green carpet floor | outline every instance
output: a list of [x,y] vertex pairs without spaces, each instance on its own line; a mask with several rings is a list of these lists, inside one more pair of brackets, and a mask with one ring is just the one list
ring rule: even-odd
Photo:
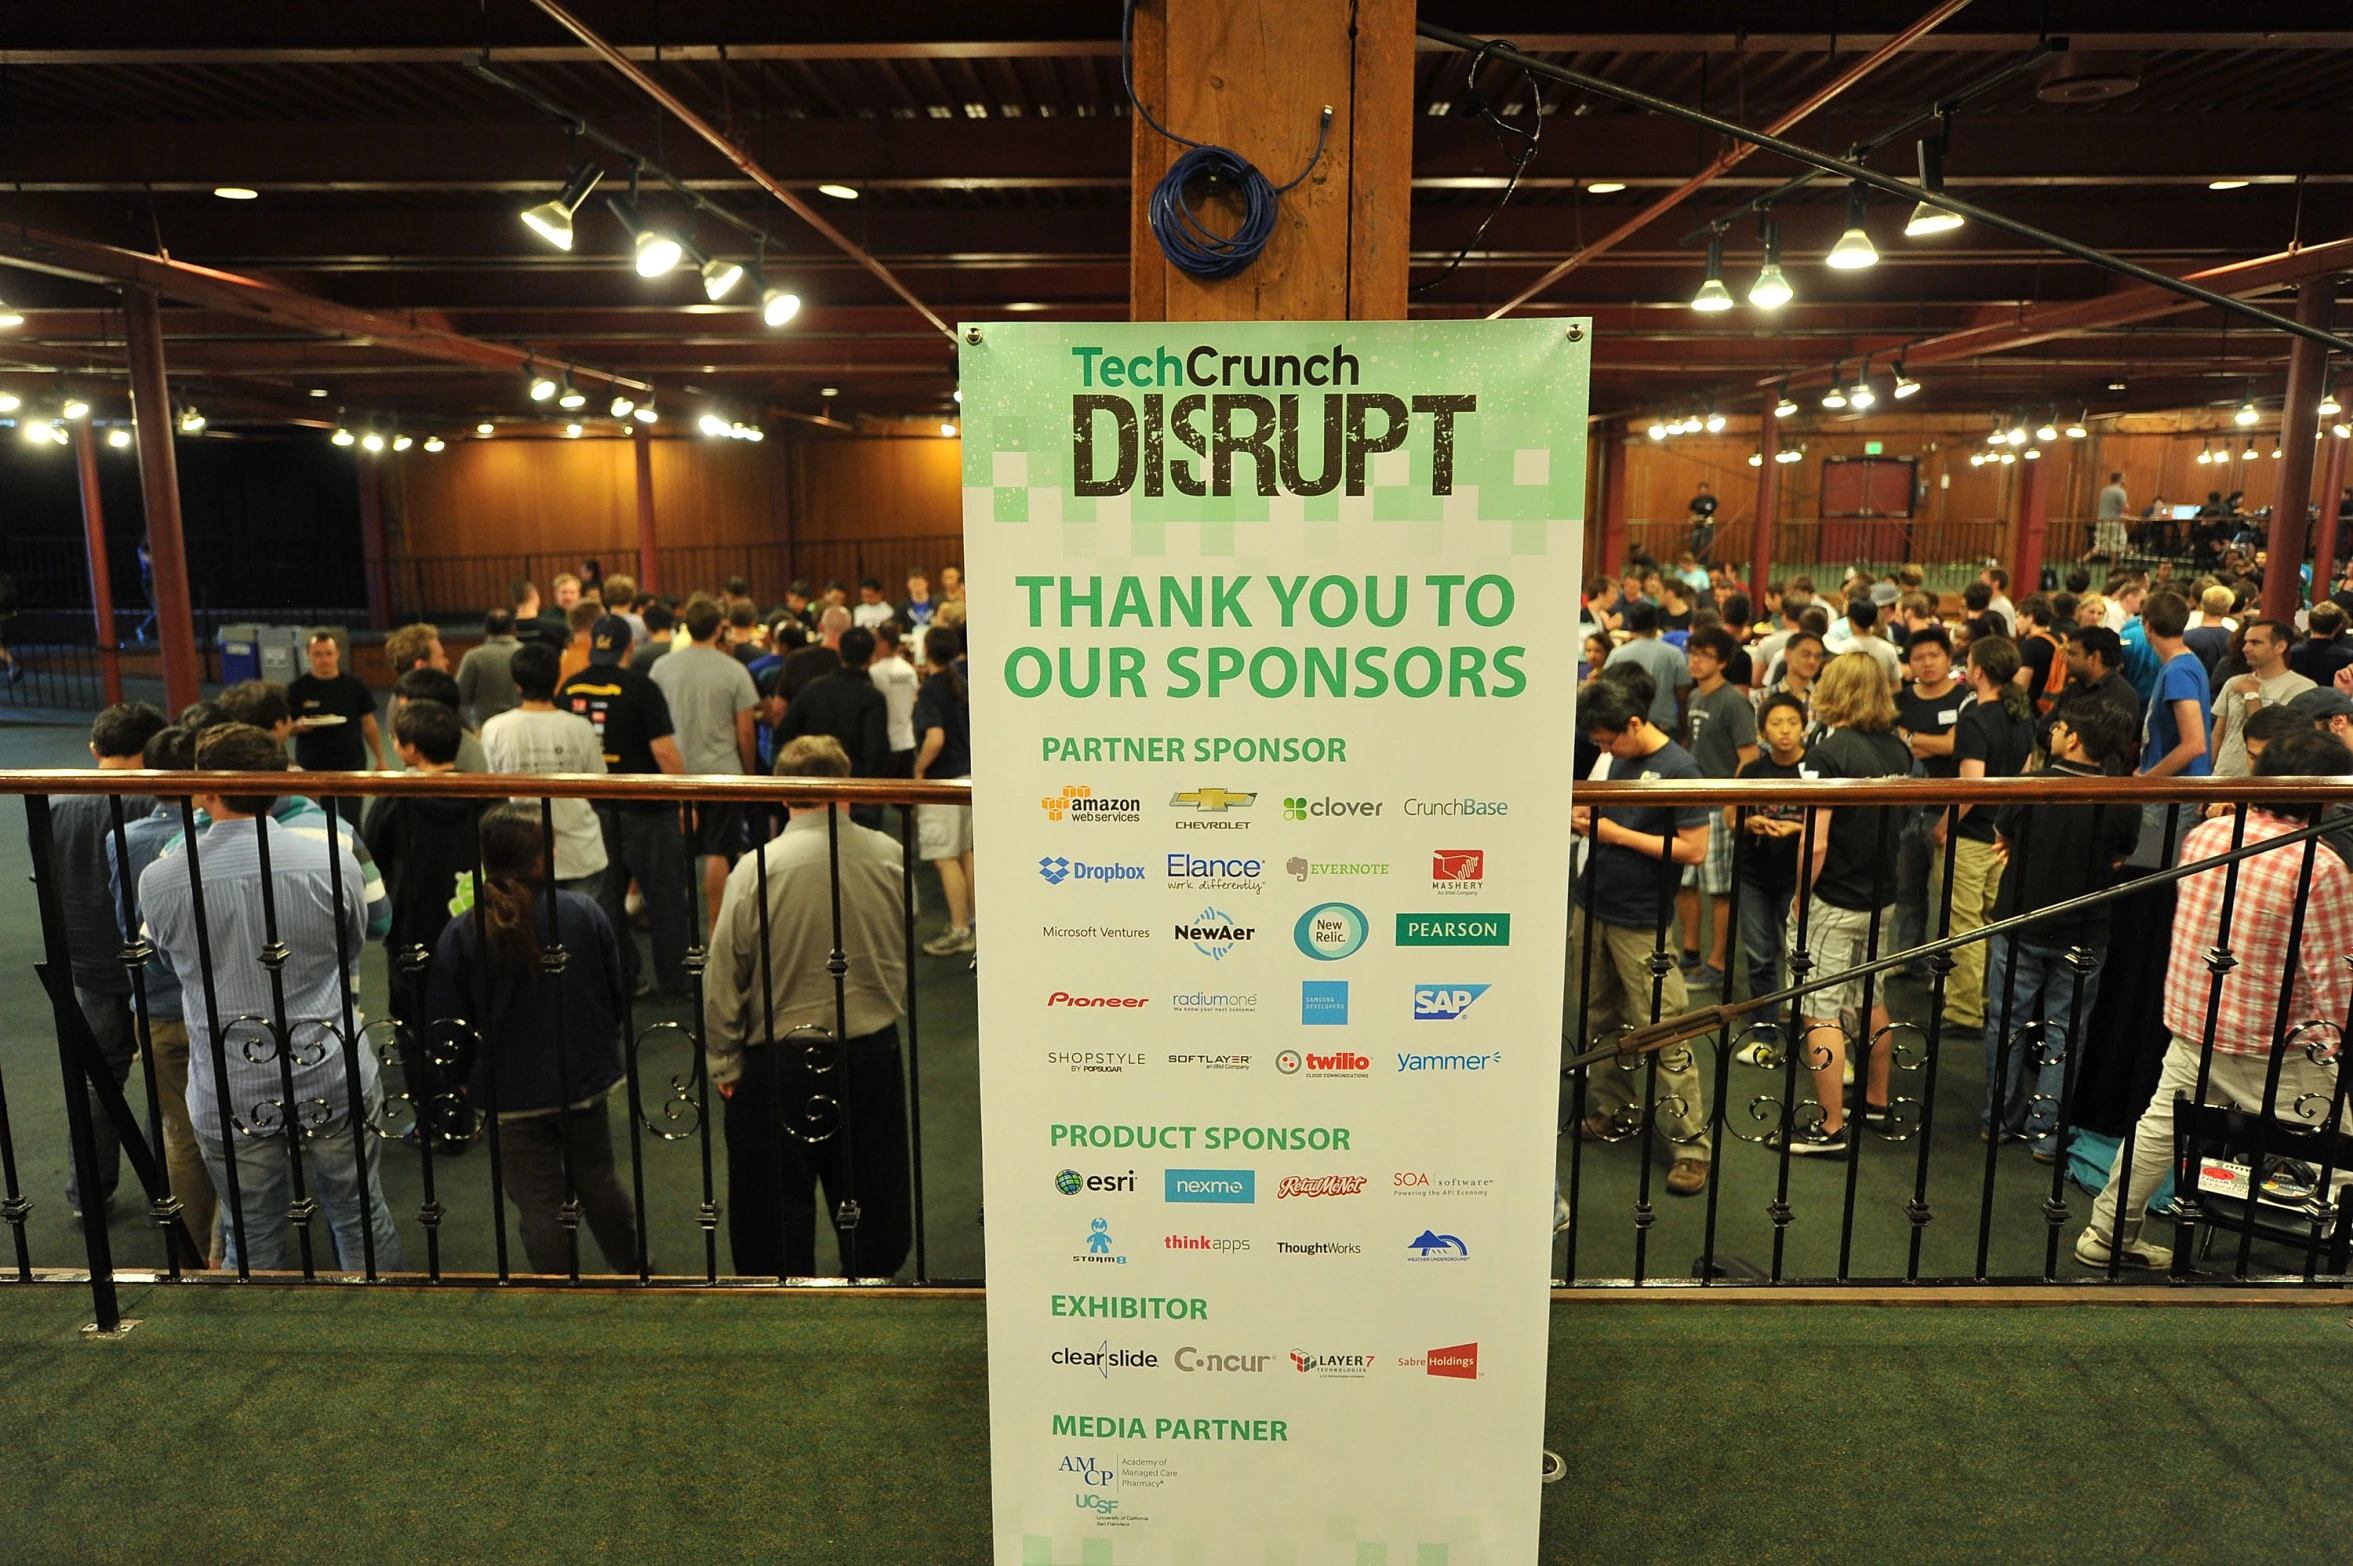
[[[985,1563],[988,1501],[984,1316],[977,1300],[723,1294],[644,1296],[157,1287],[125,1293],[135,1331],[111,1344],[80,1340],[88,1297],[71,1285],[0,1286],[0,1430],[7,1453],[0,1556],[11,1562],[767,1560],[806,1563]],[[2353,1417],[2338,1394],[2353,1348],[2342,1301],[2309,1307],[1908,1307],[1556,1303],[1546,1443],[1570,1458],[1568,1478],[1544,1491],[1544,1561],[2316,1561],[2342,1558],[2343,1476]]]

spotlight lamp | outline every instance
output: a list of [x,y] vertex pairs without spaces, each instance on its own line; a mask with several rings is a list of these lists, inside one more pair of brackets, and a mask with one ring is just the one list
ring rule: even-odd
[[2270,457],[2274,460],[2281,460],[2284,456],[2284,452],[2280,445],[2276,443],[2270,453]]
[[2047,420],[2034,431],[2035,439],[2042,444],[2053,444],[2060,438],[2059,431],[2052,420]]
[[2241,456],[2241,460],[2253,460],[2257,454],[2255,441],[2250,437]]
[[559,250],[571,251],[574,244],[574,215],[604,174],[596,164],[583,164],[573,169],[556,198],[523,210],[520,214],[521,222]]
[[338,427],[331,436],[331,443],[339,447],[349,447],[355,444],[356,438],[347,427]]
[[1876,394],[1870,384],[1867,370],[1858,377],[1858,381],[1849,396],[1849,406],[1857,410],[1865,410],[1874,405],[1877,399]]
[[1804,453],[1802,447],[1787,448],[1777,451],[1775,458],[1776,462],[1785,465],[1793,464],[1803,460]]
[[1710,236],[1705,279],[1690,303],[1695,311],[1711,313],[1727,311],[1733,308],[1734,300],[1722,280],[1723,246],[1721,234]]
[[[1924,199],[1915,206],[1904,230],[1906,238],[1920,238],[1956,229],[1963,225],[1961,217]],[[1920,180],[1924,194],[1941,195],[1944,189],[1942,162],[1943,149],[1941,137],[1921,139],[1918,144]]]
[[707,412],[698,419],[698,429],[707,436],[721,437],[729,434],[729,424],[716,413]]
[[430,434],[422,443],[423,449],[429,453],[438,453],[446,449],[446,442],[437,434]]
[[413,438],[404,433],[396,433],[391,442],[391,449],[396,452],[404,452],[412,448],[414,444]]
[[1982,467],[1987,459],[1983,451],[1973,451],[1968,458],[1969,464],[1973,467]]
[[1654,442],[1661,442],[1667,437],[1668,431],[1667,426],[1661,421],[1653,420],[1648,427],[1647,432],[1648,438]]
[[52,421],[34,418],[27,418],[19,422],[19,433],[28,444],[49,444],[54,440],[53,432],[58,426]]
[[615,420],[626,418],[634,412],[636,405],[632,399],[623,394],[616,393],[610,403],[610,414]]
[[561,395],[557,400],[560,407],[567,411],[575,411],[584,406],[587,400],[586,395],[576,387],[569,372],[567,372]]
[[1858,180],[1850,184],[1847,203],[1847,227],[1825,258],[1825,265],[1836,270],[1861,270],[1875,265],[1879,258],[1865,226],[1867,203],[1866,187]]
[[1752,451],[1747,460],[1748,465],[1755,468],[1761,468],[1764,460],[1762,451]]
[[2326,391],[2317,411],[2321,418],[2334,418],[2343,410],[2332,388]]
[[1782,387],[1772,410],[1773,416],[1778,419],[1785,419],[1799,412],[1798,405],[1789,397],[1786,387]]
[[2256,423],[2259,417],[2258,410],[2250,400],[2243,404],[2234,416],[2234,422],[2242,427],[2250,426]]
[[480,438],[491,438],[495,433],[495,426],[491,421],[485,420],[477,423],[475,427],[475,435]]
[[2039,460],[2042,455],[2041,447],[2029,447],[2020,454],[2025,460]]
[[566,425],[564,431],[566,438],[577,439],[583,435],[584,431],[583,425],[577,422],[573,422]]
[[558,384],[552,379],[536,372],[530,372],[528,376],[528,395],[533,402],[545,402],[554,397],[559,389]]
[[180,433],[188,435],[200,434],[206,427],[208,421],[200,411],[192,405],[185,408],[180,415],[177,425]]
[[801,308],[801,301],[798,295],[778,286],[768,285],[763,287],[761,297],[761,310],[764,324],[770,327],[781,327],[796,317]]
[[0,414],[11,413],[16,411],[22,406],[20,397],[12,393],[0,391]]
[[838,183],[821,183],[817,188],[819,193],[839,201],[856,201],[860,194],[854,187]]
[[648,401],[637,405],[633,412],[632,417],[636,422],[650,426],[658,422],[659,413],[652,403]]
[[2193,460],[2200,465],[2210,465],[2214,459],[2208,442],[2202,442],[2200,454]]
[[1726,427],[1727,419],[1720,411],[1710,410],[1704,421],[1704,427],[1707,433],[1714,435],[1721,434]]
[[1917,394],[1921,389],[1920,383],[1909,376],[1903,360],[1899,357],[1895,370],[1891,393],[1898,401],[1907,399]]
[[1795,295],[1780,265],[1780,235],[1778,221],[1767,219],[1762,222],[1762,260],[1759,273],[1750,288],[1747,297],[1751,306],[1765,310],[1776,310],[1788,304]]
[[2078,418],[2065,427],[2064,433],[2067,438],[2074,440],[2081,440],[2087,438],[2089,433],[2086,422],[2088,410],[2080,411]]
[[360,439],[361,448],[372,454],[379,454],[385,449],[386,443],[382,434],[371,430]]
[[745,268],[739,263],[722,258],[708,257],[693,245],[681,245],[682,253],[692,261],[701,279],[708,300],[716,302],[723,298],[739,284],[745,275]]
[[1997,459],[2001,465],[2014,465],[2018,460],[2018,454],[2012,451],[2004,450]]
[[644,220],[634,199],[607,197],[607,205],[614,215],[632,235],[636,270],[640,276],[650,278],[660,276],[675,268],[684,257],[684,247],[678,240],[653,228]]
[[1824,408],[1837,410],[1846,408],[1850,402],[1841,380],[1835,379],[1821,397],[1820,404]]
[[132,446],[134,437],[131,429],[118,425],[110,430],[108,436],[108,444],[115,449],[124,449]]
[[79,398],[69,397],[61,405],[61,415],[68,420],[77,420],[87,417],[91,411],[88,402]]
[[2012,447],[2022,446],[2026,443],[2028,436],[2023,424],[2010,426],[2004,437],[2007,444]]
[[0,300],[0,328],[14,328],[24,324],[25,318],[22,313],[12,308],[4,300]]
[[942,422],[939,427],[940,435],[944,438],[952,439],[958,436],[958,426],[952,422]]

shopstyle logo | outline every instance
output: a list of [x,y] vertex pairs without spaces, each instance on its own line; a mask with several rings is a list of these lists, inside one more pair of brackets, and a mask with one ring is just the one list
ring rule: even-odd
[[1255,1171],[1248,1169],[1185,1169],[1171,1168],[1164,1171],[1164,1201],[1171,1203],[1191,1203],[1249,1205],[1255,1203]]
[[1212,906],[1203,908],[1191,923],[1178,923],[1174,928],[1175,939],[1191,944],[1195,951],[1215,961],[1221,961],[1241,944],[1253,938],[1256,928],[1235,923],[1229,914]]
[[1377,817],[1381,812],[1383,803],[1376,801],[1350,801],[1327,798],[1314,799],[1304,796],[1286,796],[1282,801],[1285,820],[1301,820],[1330,818]]
[[1369,919],[1361,910],[1349,904],[1333,902],[1314,906],[1301,915],[1294,928],[1295,945],[1303,954],[1321,961],[1337,961],[1352,955],[1364,945],[1369,935]]
[[1443,1262],[1468,1260],[1469,1253],[1467,1245],[1457,1236],[1437,1233],[1433,1230],[1427,1229],[1407,1244],[1408,1259],[1421,1262]]
[[1054,1178],[1055,1190],[1066,1196],[1074,1196],[1083,1192],[1102,1194],[1135,1194],[1138,1188],[1136,1175],[1133,1169],[1117,1174],[1083,1174],[1079,1171],[1067,1168],[1057,1172]]
[[1101,864],[1070,860],[1061,856],[1045,856],[1039,862],[1039,874],[1050,886],[1058,886],[1071,879],[1104,883],[1144,881],[1147,874],[1146,866],[1139,864]]
[[1072,1259],[1081,1263],[1123,1265],[1127,1262],[1126,1256],[1117,1252],[1108,1230],[1107,1218],[1095,1217],[1090,1222],[1088,1233],[1085,1238],[1083,1253],[1075,1254]]
[[1460,1019],[1491,986],[1487,984],[1419,985],[1413,990],[1413,1018],[1418,1021],[1448,1021]]
[[1151,1056],[1140,1051],[1052,1050],[1046,1053],[1046,1063],[1067,1067],[1072,1073],[1089,1074],[1121,1074],[1132,1068],[1140,1070],[1149,1065]]
[[1096,797],[1090,787],[1067,784],[1058,795],[1047,796],[1040,801],[1049,821],[1061,822],[1066,820],[1075,824],[1120,823],[1133,824],[1141,822],[1140,798]]
[[1401,946],[1510,946],[1510,914],[1474,914],[1401,913],[1395,916],[1395,944]]
[[1367,1183],[1366,1177],[1357,1175],[1325,1175],[1311,1177],[1285,1176],[1280,1179],[1277,1194],[1278,1201],[1294,1198],[1311,1199],[1329,1197],[1349,1197],[1361,1195]]
[[1115,996],[1102,997],[1074,995],[1069,992],[1058,990],[1050,994],[1046,1003],[1048,1009],[1064,1008],[1083,1009],[1139,1009],[1147,1005],[1148,997],[1138,996],[1129,997]]
[[1347,981],[1302,981],[1302,1024],[1310,1026],[1344,1026],[1349,1022]]

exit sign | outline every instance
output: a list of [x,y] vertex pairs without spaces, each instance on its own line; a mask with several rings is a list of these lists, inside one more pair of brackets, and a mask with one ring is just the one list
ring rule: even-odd
[[1870,440],[1865,443],[1864,451],[1866,455],[1881,455],[1884,449],[1883,442],[1878,440]]

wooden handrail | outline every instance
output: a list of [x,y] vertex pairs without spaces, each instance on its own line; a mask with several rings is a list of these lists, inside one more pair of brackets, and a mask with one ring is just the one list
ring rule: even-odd
[[1824,807],[1883,804],[1932,805],[1963,803],[1993,807],[2022,804],[2312,803],[2316,801],[2353,803],[2353,777],[2188,779],[2178,778],[2025,776],[1968,780],[1919,778],[1786,780],[1664,780],[1575,783],[1573,803],[1601,807],[1661,801],[1704,806],[1809,803]]
[[505,799],[535,797],[625,800],[751,801],[810,806],[826,803],[970,805],[970,781],[774,778],[716,775],[543,775],[491,773],[351,772],[230,772],[115,770],[19,769],[0,771],[0,795],[238,795],[371,796]]

